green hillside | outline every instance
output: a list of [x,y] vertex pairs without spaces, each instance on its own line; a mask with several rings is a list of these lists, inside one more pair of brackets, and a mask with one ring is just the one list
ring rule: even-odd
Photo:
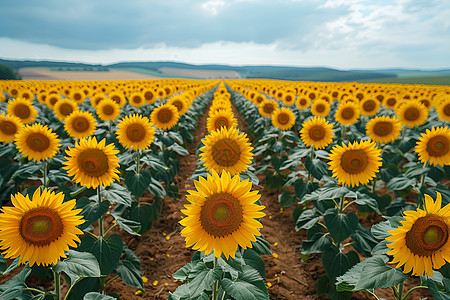
[[438,85],[450,85],[450,75],[444,75],[442,76],[433,76],[411,77],[406,77],[388,78],[366,79],[361,80],[357,80],[357,82],[364,83],[384,83],[415,84]]

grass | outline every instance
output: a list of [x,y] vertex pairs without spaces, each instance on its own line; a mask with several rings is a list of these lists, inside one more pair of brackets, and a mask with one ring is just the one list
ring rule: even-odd
[[414,84],[437,85],[450,85],[450,75],[445,75],[443,76],[433,76],[411,77],[388,78],[365,79],[363,80],[357,80],[357,82],[362,83],[381,83],[383,84],[388,83],[397,84],[395,83],[402,84]]

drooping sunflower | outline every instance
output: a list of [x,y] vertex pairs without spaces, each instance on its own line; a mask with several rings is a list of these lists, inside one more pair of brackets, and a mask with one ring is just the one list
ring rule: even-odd
[[341,124],[342,125],[349,125],[353,124],[359,119],[360,115],[360,110],[358,105],[354,102],[346,102],[340,104],[335,114],[335,120]]
[[178,123],[179,117],[178,111],[176,107],[170,104],[161,104],[159,107],[155,108],[151,114],[150,118],[153,125],[160,129],[170,129]]
[[145,104],[145,99],[141,93],[133,93],[128,97],[128,101],[132,106],[136,107],[140,107]]
[[258,109],[261,116],[266,117],[272,117],[273,113],[279,108],[278,105],[278,104],[275,100],[267,99],[266,99],[259,105],[259,109]]
[[301,138],[305,145],[309,147],[310,146],[314,146],[315,149],[323,149],[329,145],[333,141],[334,133],[333,134],[332,124],[328,123],[324,118],[314,117],[302,123],[302,128],[300,131]]
[[418,101],[410,100],[412,101],[407,101],[401,105],[397,107],[396,113],[401,123],[411,128],[417,126],[423,125],[426,121],[428,117],[429,112],[425,105],[424,105]]
[[67,133],[72,137],[77,139],[86,138],[94,134],[97,124],[94,117],[90,112],[86,111],[75,111],[66,118],[64,127]]
[[376,115],[381,105],[381,103],[378,99],[374,98],[364,98],[360,103],[360,110],[362,115],[367,116],[372,116]]
[[124,118],[117,124],[118,128],[116,132],[117,137],[119,142],[127,149],[131,148],[135,150],[141,149],[144,150],[148,148],[154,140],[155,130],[152,126],[148,118],[137,114],[129,115]]
[[392,263],[397,263],[397,268],[404,266],[403,272],[406,273],[412,272],[412,276],[420,276],[424,275],[433,276],[433,269],[439,269],[450,260],[450,241],[449,237],[450,219],[450,205],[442,206],[442,198],[441,193],[437,192],[436,202],[430,195],[425,194],[423,209],[419,208],[416,210],[405,211],[404,216],[405,220],[399,222],[403,225],[395,229],[387,232],[392,235],[385,239],[389,242],[386,246],[392,249],[386,254],[394,256]]
[[328,163],[333,176],[338,179],[338,183],[351,186],[357,186],[360,184],[367,184],[376,174],[382,164],[381,155],[381,150],[377,148],[374,141],[366,140],[342,145],[341,147],[337,145],[333,147],[329,156],[330,161]]
[[376,117],[370,120],[366,125],[366,135],[370,136],[373,141],[380,143],[390,143],[398,138],[402,129],[401,125],[396,117],[382,116],[380,117]]
[[296,102],[296,106],[300,109],[307,109],[310,105],[311,103],[311,99],[309,97],[303,96],[298,96]]
[[295,123],[295,116],[293,112],[289,109],[285,107],[281,107],[281,108],[273,112],[272,117],[272,125],[282,130],[290,130],[293,126]]
[[64,194],[61,192],[57,194],[46,189],[41,191],[38,187],[30,200],[28,195],[24,196],[19,193],[11,197],[12,207],[3,206],[0,210],[2,211],[0,219],[0,247],[6,258],[15,258],[20,256],[19,264],[25,264],[27,260],[30,266],[37,265],[47,266],[53,264],[54,266],[61,257],[66,258],[65,251],[69,251],[69,247],[77,247],[76,242],[80,242],[78,236],[84,233],[76,227],[84,222],[83,216],[78,215],[83,209],[73,209],[76,203],[75,199],[64,202]]
[[200,148],[200,160],[204,161],[207,169],[210,173],[213,169],[220,174],[224,170],[231,173],[231,175],[235,175],[245,171],[253,158],[252,147],[245,133],[239,133],[239,130],[235,127],[228,128],[222,127],[218,130],[214,131],[203,140],[204,147]]
[[96,110],[98,117],[103,121],[114,121],[120,114],[120,108],[119,104],[112,100],[113,99],[106,98],[103,100],[97,105]]
[[439,117],[439,119],[449,122],[450,122],[450,99],[446,98],[449,100],[445,100],[441,103],[435,107]]
[[428,161],[432,166],[439,165],[443,166],[446,165],[450,165],[450,127],[433,127],[431,130],[427,129],[425,134],[423,132],[416,145],[415,150],[418,155],[421,162],[424,163]]
[[223,127],[229,128],[233,127],[237,127],[237,120],[235,119],[233,114],[231,110],[229,110],[219,109],[211,114],[208,118],[207,121],[207,129],[209,133],[211,133]]
[[15,98],[17,99],[9,100],[7,107],[7,114],[10,115],[20,118],[21,120],[24,124],[28,124],[34,122],[36,118],[37,114],[37,110],[33,107],[32,102],[28,100],[20,98]]
[[6,115],[1,114],[0,117],[0,142],[4,142],[8,143],[13,142],[17,133],[23,126],[24,125],[20,118],[10,115]]
[[213,251],[217,259],[223,253],[226,258],[234,257],[239,245],[244,249],[253,247],[251,242],[257,241],[255,236],[260,236],[259,228],[263,226],[257,219],[266,216],[262,211],[265,207],[255,203],[260,197],[257,191],[251,191],[252,183],[247,179],[241,182],[238,175],[233,177],[225,170],[220,176],[213,170],[212,175],[208,174],[207,179],[200,177],[198,181],[194,182],[196,190],[190,190],[186,198],[189,202],[181,212],[187,216],[179,222],[184,227],[180,234],[186,239],[186,247],[191,247],[195,250],[202,251],[207,255]]
[[75,148],[69,148],[65,151],[68,156],[63,168],[68,171],[68,175],[73,176],[73,181],[89,188],[96,188],[101,185],[108,186],[114,181],[119,179],[118,173],[119,159],[116,155],[119,151],[114,148],[114,144],[105,145],[106,140],[104,139],[98,143],[96,137],[92,137],[88,139],[82,139],[76,142]]
[[39,161],[51,158],[57,154],[60,144],[59,145],[60,140],[55,132],[50,128],[46,125],[35,123],[35,124],[27,126],[19,130],[15,137],[15,142],[19,152],[30,160]]
[[325,117],[329,114],[330,110],[330,106],[328,102],[322,99],[317,99],[319,100],[315,100],[311,106],[311,112],[314,116],[321,117]]
[[79,109],[79,108],[75,101],[65,98],[60,100],[54,105],[53,110],[58,120],[62,121],[66,119],[72,112],[80,110]]

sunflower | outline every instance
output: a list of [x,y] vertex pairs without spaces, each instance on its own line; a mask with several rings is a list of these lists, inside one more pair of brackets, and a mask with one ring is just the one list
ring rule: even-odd
[[143,97],[146,104],[151,104],[155,102],[157,98],[155,93],[153,89],[149,88],[145,89],[142,92]]
[[72,137],[77,139],[86,138],[94,134],[97,124],[94,117],[90,112],[86,111],[75,111],[66,118],[64,127],[67,133]]
[[330,110],[330,106],[327,101],[326,101],[322,99],[317,99],[319,100],[315,100],[311,106],[311,113],[315,116],[321,117],[325,117],[329,114]]
[[231,110],[225,110],[221,109],[214,112],[208,117],[207,122],[207,129],[209,133],[211,133],[223,127],[229,128],[236,127],[238,126],[236,119],[235,119]]
[[424,275],[433,276],[433,269],[439,269],[450,260],[450,242],[449,238],[450,214],[450,205],[442,206],[442,197],[438,191],[435,202],[430,195],[425,194],[423,209],[412,210],[403,212],[405,220],[399,222],[403,225],[395,229],[387,232],[392,235],[385,239],[389,242],[386,246],[392,249],[386,254],[394,256],[392,263],[397,263],[397,268],[404,266],[403,272],[408,273],[412,272],[412,276],[420,276]]
[[57,134],[53,132],[53,130],[46,125],[35,123],[35,124],[27,126],[19,130],[15,137],[15,142],[20,153],[22,154],[30,160],[39,161],[51,158],[56,155],[58,151],[60,139],[59,140]]
[[123,94],[119,92],[110,92],[112,93],[108,94],[109,98],[116,102],[119,106],[120,107],[121,107],[126,104],[126,100]]
[[407,101],[403,104],[397,107],[396,113],[401,123],[411,128],[417,126],[423,125],[427,121],[428,115],[428,110],[425,105],[417,101],[411,100],[413,101]]
[[381,150],[376,147],[375,142],[369,140],[357,142],[347,144],[340,146],[337,145],[333,147],[329,156],[330,161],[329,164],[334,177],[338,179],[338,183],[352,186],[357,186],[360,184],[367,184],[375,175],[379,171],[379,167],[382,165],[381,154]]
[[376,117],[370,120],[366,125],[366,135],[370,136],[373,141],[380,143],[388,143],[396,140],[399,136],[402,129],[401,125],[396,117],[383,116],[379,117]]
[[295,104],[296,100],[295,94],[291,92],[287,92],[283,94],[282,101],[285,105],[289,106]]
[[367,116],[375,116],[378,111],[381,105],[380,101],[379,101],[375,98],[364,98],[360,103],[360,110],[362,115]]
[[177,97],[173,97],[168,100],[167,104],[170,104],[176,107],[180,116],[181,116],[188,110],[189,106],[186,100],[183,96],[175,96]]
[[440,104],[435,107],[439,117],[439,119],[449,122],[450,122],[450,99],[446,99],[448,100],[445,100]]
[[281,107],[281,108],[273,112],[272,117],[272,125],[282,130],[288,130],[292,128],[295,123],[295,116],[293,112],[289,109],[285,107]]
[[140,107],[145,104],[145,99],[141,93],[133,93],[128,97],[128,101],[132,106],[136,107]]
[[176,107],[170,104],[161,104],[159,107],[155,108],[151,114],[150,118],[153,125],[154,124],[157,128],[162,129],[170,129],[178,123],[179,117],[178,111]]
[[251,242],[257,241],[255,236],[260,236],[259,228],[264,227],[257,219],[267,215],[261,211],[266,207],[255,203],[260,197],[257,191],[251,191],[252,183],[247,179],[241,182],[238,175],[232,177],[226,170],[220,176],[213,170],[212,175],[208,174],[207,178],[200,177],[198,181],[194,182],[196,190],[190,190],[186,198],[189,202],[181,212],[187,216],[178,222],[184,227],[180,234],[186,239],[186,247],[191,247],[195,250],[202,251],[207,255],[213,251],[216,258],[220,257],[223,253],[226,258],[234,257],[239,245],[244,249],[253,247]]
[[296,106],[300,109],[306,109],[310,106],[311,102],[310,98],[305,96],[300,96],[302,97],[297,97],[296,104]]
[[103,121],[114,121],[120,114],[120,106],[116,102],[111,99],[107,98],[103,100],[97,105],[96,110],[98,117]]
[[2,114],[1,116],[0,114],[0,142],[4,142],[8,143],[13,142],[18,131],[23,127],[23,123],[21,119],[15,116],[7,115],[6,116]]
[[120,172],[117,168],[119,165],[119,159],[116,155],[119,151],[114,148],[114,144],[109,144],[105,146],[105,139],[97,143],[95,136],[88,139],[82,139],[75,144],[75,148],[70,148],[66,150],[67,157],[63,169],[67,170],[69,176],[74,176],[73,181],[89,188],[96,188],[101,185],[108,186],[114,181],[119,179],[118,173]]
[[302,123],[302,128],[300,131],[302,141],[304,142],[306,146],[314,146],[315,149],[323,149],[330,144],[333,140],[334,132],[333,134],[332,124],[330,124],[323,118],[318,117],[314,117]]
[[359,119],[360,115],[360,110],[358,105],[354,102],[346,102],[340,104],[335,114],[335,120],[341,124],[342,125],[349,125],[353,124]]
[[37,110],[32,106],[32,102],[28,100],[20,98],[16,98],[18,99],[11,100],[8,102],[7,109],[7,114],[10,115],[20,118],[21,120],[24,124],[28,124],[34,122],[36,118],[37,114]]
[[122,119],[120,123],[117,124],[118,128],[116,132],[117,137],[119,142],[127,149],[132,148],[135,150],[140,149],[144,150],[148,148],[154,140],[155,131],[147,117],[143,117],[137,114],[129,115]]
[[415,150],[419,157],[419,160],[423,163],[429,161],[431,165],[450,165],[450,127],[433,127],[431,130],[427,129],[426,133],[422,134],[417,143]]
[[75,199],[64,202],[64,194],[52,192],[46,189],[41,191],[38,187],[30,200],[28,195],[24,196],[18,192],[15,196],[11,195],[11,200],[13,207],[4,207],[0,209],[2,211],[0,219],[0,248],[3,252],[6,258],[13,258],[20,257],[19,264],[25,264],[27,260],[30,266],[37,265],[55,265],[61,257],[66,258],[65,251],[69,251],[69,246],[76,248],[77,246],[76,242],[80,242],[78,236],[84,233],[76,227],[84,222],[83,216],[78,215],[83,209],[73,209],[76,203]]
[[83,91],[78,89],[73,89],[75,90],[70,91],[70,96],[69,94],[70,99],[71,99],[78,104],[80,104],[84,102],[85,100],[85,95]]
[[220,173],[224,170],[231,173],[231,175],[235,175],[245,171],[253,158],[252,147],[245,133],[239,133],[238,129],[234,127],[230,128],[223,127],[218,130],[214,131],[203,140],[204,147],[200,148],[200,160],[204,162],[208,171],[214,170],[219,173]]
[[272,117],[273,113],[277,110],[278,110],[278,103],[274,100],[266,99],[260,104],[259,109],[258,109],[261,116],[266,117]]
[[389,95],[383,98],[382,105],[389,109],[395,109],[398,103],[397,96],[395,95]]
[[46,97],[45,101],[46,105],[51,109],[53,109],[57,102],[61,100],[61,96],[57,94],[50,94]]
[[72,112],[80,110],[78,106],[74,101],[67,98],[63,99],[59,101],[54,105],[53,110],[58,120],[63,121],[72,113]]

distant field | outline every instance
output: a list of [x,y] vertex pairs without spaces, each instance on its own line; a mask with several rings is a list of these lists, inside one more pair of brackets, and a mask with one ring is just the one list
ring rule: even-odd
[[364,79],[366,80],[357,80],[357,82],[364,83],[390,83],[411,84],[415,84],[438,85],[450,85],[450,75],[445,75],[443,76],[433,76],[411,77],[389,78]]
[[189,69],[179,68],[163,67],[158,70],[168,74],[174,74],[184,76],[190,76],[200,78],[210,79],[221,78],[231,78],[235,79],[242,78],[238,72],[230,70],[205,70]]
[[22,77],[23,80],[128,80],[151,79],[157,79],[161,77],[156,76],[152,76],[147,74],[143,74],[122,70],[117,70],[111,69],[108,71],[60,71],[52,70],[48,68],[20,68],[19,73]]
[[135,67],[127,67],[123,68],[121,67],[114,70],[121,70],[142,74],[144,74],[161,78],[175,78],[194,79],[204,79],[199,77],[184,75],[174,74],[161,72],[153,70]]

